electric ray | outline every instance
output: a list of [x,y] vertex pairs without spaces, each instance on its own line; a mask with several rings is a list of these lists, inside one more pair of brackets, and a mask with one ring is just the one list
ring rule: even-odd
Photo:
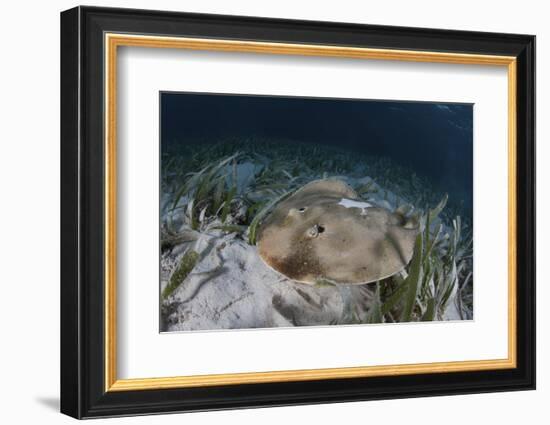
[[364,284],[388,277],[404,269],[412,258],[416,236],[419,230],[418,218],[408,218],[400,211],[394,212],[361,200],[352,188],[340,180],[326,179],[310,182],[277,205],[261,226],[258,233],[258,247],[261,258],[272,268],[293,280],[310,284],[326,281],[337,284]]

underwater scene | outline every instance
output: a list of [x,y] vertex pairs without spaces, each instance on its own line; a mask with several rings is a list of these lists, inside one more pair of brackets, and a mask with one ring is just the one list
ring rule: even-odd
[[171,92],[160,92],[160,332],[310,326],[348,325],[473,319],[473,104]]

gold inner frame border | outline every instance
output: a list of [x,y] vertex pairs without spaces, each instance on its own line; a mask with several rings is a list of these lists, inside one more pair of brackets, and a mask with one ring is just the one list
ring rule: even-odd
[[[517,364],[516,342],[517,324],[516,316],[517,254],[517,200],[516,157],[517,153],[516,98],[517,74],[515,56],[505,56],[353,47],[212,39],[106,33],[104,37],[105,57],[104,69],[105,83],[104,87],[105,109],[104,121],[105,175],[104,198],[105,212],[105,271],[104,275],[105,305],[104,329],[105,345],[105,364],[104,375],[105,391],[127,391],[265,383],[405,375],[427,373],[442,373],[507,369],[515,368]],[[316,56],[399,61],[502,66],[507,67],[508,79],[508,357],[504,359],[443,362],[352,367],[272,371],[184,376],[117,379],[116,268],[117,264],[116,221],[117,196],[116,165],[117,161],[116,150],[117,51],[120,46],[132,47],[163,48],[289,55]]]

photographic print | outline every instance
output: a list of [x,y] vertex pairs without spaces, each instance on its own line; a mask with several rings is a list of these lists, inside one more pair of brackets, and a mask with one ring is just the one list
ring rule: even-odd
[[318,98],[174,92],[161,92],[160,97],[160,332],[393,323],[473,319],[473,104],[357,99]]

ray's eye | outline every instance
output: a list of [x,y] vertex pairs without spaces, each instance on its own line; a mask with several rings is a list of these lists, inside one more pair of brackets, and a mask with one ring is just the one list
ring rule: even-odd
[[308,236],[312,238],[316,238],[319,234],[324,232],[325,230],[325,228],[323,226],[316,224],[308,230]]
[[301,213],[305,212],[307,208],[305,207],[301,207],[301,208],[297,210]]

